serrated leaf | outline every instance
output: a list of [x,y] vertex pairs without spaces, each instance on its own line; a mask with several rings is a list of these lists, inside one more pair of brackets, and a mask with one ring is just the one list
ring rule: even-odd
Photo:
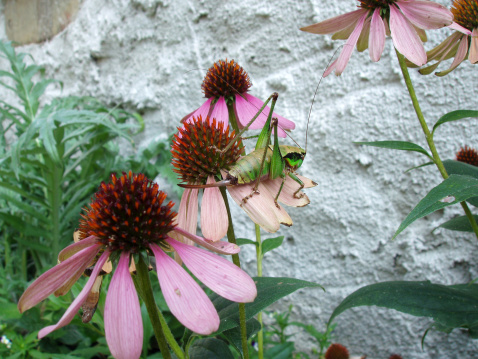
[[[465,216],[460,216],[449,220],[443,223],[436,228],[444,228],[449,230],[467,232],[473,232],[472,226],[471,225],[467,217]],[[478,224],[478,215],[474,215],[475,220]]]
[[459,120],[467,118],[474,118],[478,117],[478,111],[470,110],[457,110],[448,113],[441,117],[434,126],[432,131],[432,135],[433,135],[436,129],[441,125],[445,123]]
[[401,224],[393,236],[393,239],[407,227],[416,220],[445,207],[467,200],[467,199],[478,195],[478,179],[468,176],[456,175],[452,175],[430,191],[417,205],[409,214]]
[[415,316],[430,317],[434,319],[436,324],[444,328],[472,328],[477,329],[478,323],[478,284],[468,284],[448,286],[437,284],[433,284],[428,281],[418,282],[396,281],[372,284],[361,288],[345,298],[334,311],[329,320],[329,325],[338,315],[351,308],[362,306],[377,306],[392,309]]
[[234,359],[234,357],[230,350],[228,346],[225,342],[218,339],[212,338],[207,338],[194,341],[189,350],[189,359],[202,359],[206,358],[211,359]]
[[410,142],[404,141],[376,141],[372,142],[355,142],[353,144],[370,146],[391,149],[409,151],[421,153],[433,160],[433,159],[426,150],[422,147],[416,144]]
[[280,246],[283,242],[284,236],[278,236],[280,237],[270,238],[269,238],[263,241],[262,246],[262,253],[263,255],[268,252],[276,248],[280,247]]
[[[314,287],[318,287],[323,289],[323,287],[315,283],[292,278],[276,277],[278,278],[268,277],[254,277],[258,294],[254,302],[245,304],[246,314],[246,320],[248,320],[269,306],[269,305],[301,288]],[[221,321],[220,326],[216,334],[235,327],[239,326],[238,303],[230,301],[214,293],[210,297],[220,317]]]

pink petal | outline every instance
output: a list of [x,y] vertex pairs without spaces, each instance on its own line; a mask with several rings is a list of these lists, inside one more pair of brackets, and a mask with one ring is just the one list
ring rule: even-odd
[[208,287],[221,296],[229,300],[242,303],[255,301],[254,300],[257,295],[257,290],[254,282],[250,276],[244,271],[226,259],[202,249],[191,246],[187,246],[179,242],[169,239],[165,240],[176,250],[190,271],[203,283]]
[[[205,188],[202,200],[201,213],[201,229],[204,236],[205,237],[214,241],[218,241],[226,235],[229,223],[228,220],[228,216],[225,204],[219,188],[217,187],[213,187],[209,188]],[[214,183],[216,182],[213,176],[208,176],[207,184]]]
[[372,16],[370,32],[369,45],[369,52],[371,60],[375,62],[379,61],[384,49],[385,43],[385,25],[380,15],[380,8],[376,8]]
[[449,69],[439,72],[436,73],[437,76],[444,76],[446,75],[455,69],[466,57],[466,55],[468,51],[468,38],[467,36],[463,36],[454,59]]
[[129,252],[122,252],[119,261],[118,265],[111,280],[108,290],[105,303],[104,316],[105,334],[107,343],[112,355],[117,359],[130,359],[139,358],[142,352],[143,336],[143,328],[140,305],[137,293],[129,271]]
[[333,34],[331,38],[333,39],[331,40],[346,40],[349,38],[353,31],[356,27],[357,22],[351,22],[350,25],[343,29]]
[[357,21],[364,13],[369,11],[364,9],[360,9],[355,11],[340,15],[323,21],[319,23],[301,28],[300,30],[316,34],[327,34],[334,33],[343,29],[347,27],[352,23]]
[[421,29],[438,29],[453,23],[453,13],[445,7],[432,1],[422,1],[418,0],[414,1],[408,1],[398,0],[396,3],[402,12],[409,21]]
[[471,35],[472,31],[471,31],[464,27],[460,25],[455,22],[452,23],[452,24],[448,26],[448,27],[458,31],[462,33],[467,35]]
[[240,250],[239,246],[228,242],[220,241],[215,242],[211,240],[203,238],[185,231],[179,227],[175,227],[174,231],[188,238],[197,244],[210,250],[220,254],[229,255],[238,253]]
[[[191,233],[196,233],[197,228],[198,208],[198,189],[185,189],[185,190],[182,196],[178,212],[178,218],[177,223],[179,227],[183,228],[187,231]],[[189,244],[193,244],[193,242],[186,238],[177,238],[184,243]]]
[[371,21],[371,17],[367,17],[365,20],[361,33],[357,42],[357,51],[362,52],[368,48],[370,33]]
[[54,292],[63,286],[67,286],[71,287],[70,283],[76,282],[93,259],[101,248],[101,245],[92,245],[92,246],[84,249],[74,255],[65,261],[57,265],[44,273],[31,284],[22,295],[18,303],[18,308],[20,312],[24,312],[34,306]]
[[192,117],[196,117],[197,119],[200,115],[204,121],[207,118],[210,111],[211,103],[214,99],[215,98],[211,97],[202,105],[196,110],[182,119],[181,122],[186,122],[192,118]]
[[390,5],[390,27],[393,43],[396,49],[410,61],[419,66],[424,65],[427,61],[427,56],[420,39],[410,23],[394,5]]
[[60,252],[58,256],[58,262],[62,262],[83,249],[91,246],[92,245],[96,243],[97,238],[94,236],[90,236],[80,241],[74,243],[68,246],[61,251]]
[[[215,104],[210,116],[211,119],[215,118],[218,122],[223,122],[227,124],[229,121],[229,116],[227,106],[225,100],[225,99],[222,95],[217,101]],[[204,116],[203,119],[207,119]]]
[[369,12],[365,12],[360,18],[357,23],[356,27],[348,39],[341,53],[338,58],[335,70],[335,74],[338,76],[343,72],[350,58],[354,48],[357,42],[363,27],[364,22]]
[[[283,187],[279,196],[278,201],[288,206],[295,207],[302,207],[308,205],[310,202],[309,198],[301,191],[297,194],[303,196],[300,198],[295,198],[294,193],[299,189],[300,185],[298,183],[288,176],[287,176]],[[275,178],[277,179],[267,181],[267,187],[270,193],[278,193],[279,190],[282,183],[283,178]]]
[[40,339],[44,337],[53,331],[65,326],[71,322],[71,321],[77,313],[81,306],[88,296],[94,284],[97,277],[108,257],[110,253],[106,250],[100,257],[97,262],[91,275],[85,286],[80,293],[69,307],[57,324],[46,327],[40,330],[38,334],[38,338]]
[[338,59],[334,60],[324,72],[323,75],[323,77],[328,77],[326,76],[330,75],[335,68],[336,66],[337,60]]
[[200,287],[190,275],[158,246],[152,243],[150,247],[153,252],[156,259],[157,271],[160,286],[166,302],[173,315],[187,328],[201,335],[207,335],[216,331],[219,327],[219,316],[211,301]]
[[464,36],[462,33],[456,31],[442,42],[437,46],[431,50],[427,52],[427,61],[429,62],[432,60],[437,59],[440,61],[450,58],[456,52],[461,37]]
[[472,32],[471,38],[471,42],[469,52],[468,58],[471,63],[474,64],[478,61],[478,29],[474,28]]
[[319,184],[314,181],[308,178],[298,174],[295,175],[304,183],[304,188],[311,188],[316,186]]

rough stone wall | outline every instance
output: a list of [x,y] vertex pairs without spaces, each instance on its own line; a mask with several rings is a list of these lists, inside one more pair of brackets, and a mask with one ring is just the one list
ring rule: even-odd
[[[397,139],[426,145],[405,88],[391,43],[389,38],[380,63],[371,63],[367,53],[354,53],[342,77],[329,76],[322,81],[311,116],[307,157],[299,173],[314,179],[320,185],[306,191],[312,203],[304,208],[288,210],[295,223],[291,228],[282,228],[279,233],[286,236],[285,245],[266,256],[264,274],[268,276],[289,276],[321,283],[327,291],[307,289],[297,292],[274,306],[275,310],[286,310],[289,304],[294,304],[292,319],[315,325],[320,331],[333,310],[345,296],[364,285],[387,280],[430,280],[436,283],[449,284],[468,282],[478,276],[476,237],[440,230],[430,232],[441,222],[460,212],[458,208],[438,212],[418,221],[392,242],[391,237],[401,221],[428,190],[441,181],[436,169],[430,166],[404,174],[406,169],[425,162],[420,155],[355,146],[352,141]],[[304,143],[308,112],[315,88],[324,69],[341,42],[329,38],[300,32],[299,28],[355,9],[356,1],[301,0],[274,2],[251,0],[237,1],[83,0],[76,18],[66,29],[49,41],[20,47],[20,51],[31,53],[36,62],[46,67],[47,75],[64,82],[63,95],[91,95],[111,104],[121,104],[144,114],[147,129],[136,140],[140,144],[162,134],[170,134],[182,117],[204,103],[200,86],[206,70],[217,59],[234,59],[248,71],[253,83],[251,94],[264,99],[275,90],[280,93],[276,112],[296,122],[294,137],[299,144]],[[405,358],[471,358],[477,356],[478,344],[456,329],[451,335],[430,331],[422,351],[419,340],[431,321],[380,308],[358,308],[344,313],[337,318],[336,338],[354,353],[367,354],[370,359],[386,358],[392,353],[399,353]],[[477,109],[478,70],[467,62],[446,78],[423,77],[412,70],[412,77],[428,123],[432,124],[444,113],[461,108]],[[437,146],[443,159],[452,158],[461,145],[477,146],[476,120],[468,120],[456,125],[445,125],[436,133]],[[239,208],[234,208],[237,232],[253,239],[253,227]],[[255,254],[246,246],[241,256],[249,273],[254,274]],[[296,330],[297,349],[309,351],[313,340]],[[429,32],[428,49],[446,37],[449,30]],[[60,95],[60,88],[49,87],[47,98]],[[0,39],[5,39],[4,17],[0,14]]]

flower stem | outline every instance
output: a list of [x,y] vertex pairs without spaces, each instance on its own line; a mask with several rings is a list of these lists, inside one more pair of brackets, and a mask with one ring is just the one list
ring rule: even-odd
[[[241,341],[244,359],[249,359],[248,347],[247,340],[246,315],[245,310],[245,303],[239,303],[239,316],[241,336]],[[237,244],[234,232],[232,218],[228,201],[225,187],[219,187],[226,207],[228,218],[229,224],[227,234],[228,240],[230,243]],[[233,263],[241,269],[240,259],[238,254],[232,255]]]
[[[262,277],[262,261],[263,257],[262,250],[262,244],[260,230],[260,226],[255,223],[256,245],[256,249],[257,269],[257,273],[258,277]],[[262,327],[263,325],[262,316],[262,312],[259,312],[257,318],[261,326],[261,328],[257,335],[258,343],[258,358],[263,359],[264,355],[263,340],[263,331]]]
[[[449,177],[447,172],[440,158],[433,140],[433,133],[430,132],[418,102],[418,100],[406,65],[404,56],[396,50],[398,60],[412,103],[428,144],[430,150],[432,154],[433,160],[443,178],[446,179]],[[460,202],[461,205],[470,223],[477,238],[478,238],[478,226],[466,202]]]
[[[144,260],[142,255],[139,255],[139,259],[136,264],[137,280],[137,289],[141,296],[146,306],[157,341],[163,358],[167,359],[171,359],[171,355],[168,346],[167,341],[163,327],[166,323],[160,319],[160,312],[156,305],[150,281],[148,268]],[[184,354],[175,340],[168,328],[169,335],[171,336],[168,341],[177,356],[182,359],[185,357]],[[171,345],[171,339],[175,344],[177,345]],[[178,348],[180,352],[176,352]]]

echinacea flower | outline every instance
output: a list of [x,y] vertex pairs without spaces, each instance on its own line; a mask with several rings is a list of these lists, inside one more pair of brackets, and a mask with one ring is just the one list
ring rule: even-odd
[[[172,151],[174,171],[178,174],[185,185],[186,189],[181,200],[178,218],[179,225],[192,233],[196,231],[198,211],[198,192],[204,185],[213,186],[204,188],[201,210],[201,228],[204,235],[213,240],[219,240],[226,234],[229,223],[225,204],[218,186],[225,186],[234,200],[248,215],[254,222],[269,232],[276,232],[281,224],[292,225],[292,220],[285,210],[274,201],[283,180],[281,177],[272,180],[265,177],[261,178],[257,193],[251,196],[255,182],[240,185],[225,181],[219,182],[222,178],[226,179],[228,170],[240,159],[241,141],[235,142],[227,151],[221,152],[235,136],[235,132],[229,133],[229,127],[225,128],[224,123],[208,118],[204,121],[200,118],[194,117],[185,124],[174,137]],[[304,193],[299,191],[299,184],[287,176],[278,201],[289,206],[299,207],[307,205],[310,201]],[[304,183],[304,188],[313,187],[316,183],[304,177],[298,176]]]
[[437,60],[435,64],[420,69],[419,72],[424,75],[432,73],[439,65],[443,61],[454,57],[453,62],[447,70],[434,73],[438,76],[445,76],[457,67],[467,58],[472,65],[478,63],[478,0],[454,0],[451,10],[454,16],[454,21],[449,27],[457,31],[448,37],[440,44],[427,53],[428,61]]
[[119,259],[107,292],[104,313],[106,339],[113,357],[127,359],[140,357],[143,340],[143,329],[139,301],[129,268],[132,253],[151,252],[156,260],[156,268],[161,290],[171,311],[184,326],[200,334],[210,334],[219,328],[219,317],[212,303],[194,279],[165,252],[175,250],[190,271],[209,288],[227,299],[238,302],[252,302],[257,294],[254,282],[246,273],[226,259],[194,246],[188,246],[171,238],[175,233],[184,236],[204,247],[221,254],[236,254],[240,248],[226,242],[213,242],[187,232],[175,224],[176,213],[171,210],[173,203],[163,204],[167,194],[159,190],[158,186],[143,175],[128,173],[118,178],[113,173],[110,184],[102,183],[80,223],[80,240],[64,249],[60,254],[61,262],[43,274],[29,286],[20,299],[18,305],[20,312],[27,310],[54,293],[58,296],[67,293],[88,266],[94,264],[94,268],[86,284],[57,324],[43,328],[37,335],[41,338],[69,323],[78,311],[90,292],[96,279],[109,257]]
[[[209,117],[214,118],[219,122],[229,123],[229,111],[232,111],[238,123],[240,129],[246,126],[264,104],[264,102],[247,92],[252,85],[249,76],[242,67],[237,64],[234,60],[229,61],[225,61],[219,59],[208,71],[201,86],[205,96],[208,100],[196,110],[184,117],[183,122],[186,122],[193,117],[205,119]],[[278,133],[280,137],[286,137],[285,130],[290,130],[295,128],[295,124],[291,121],[274,113],[273,116],[279,120],[279,129]],[[266,121],[270,110],[267,105],[254,122],[250,125],[249,129],[262,129]]]
[[474,166],[478,166],[478,152],[476,149],[465,146],[465,147],[460,149],[457,153],[456,155],[456,159],[457,161],[466,163]]
[[347,40],[338,58],[325,71],[324,76],[329,75],[335,68],[335,74],[340,75],[344,70],[351,56],[355,44],[359,52],[369,48],[370,59],[375,62],[379,61],[385,45],[385,36],[390,34],[395,48],[410,61],[419,66],[424,65],[427,61],[426,53],[421,40],[426,41],[425,29],[437,29],[452,24],[453,16],[447,8],[431,1],[425,0],[359,0],[359,9],[300,29],[315,34],[333,34],[332,39],[338,39]]

